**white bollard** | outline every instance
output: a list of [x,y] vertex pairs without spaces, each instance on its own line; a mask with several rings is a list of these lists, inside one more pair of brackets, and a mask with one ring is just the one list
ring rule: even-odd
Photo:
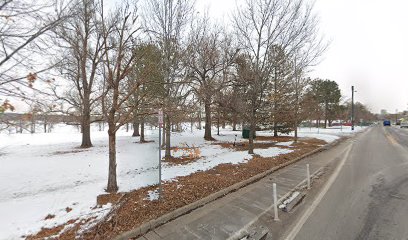
[[279,220],[278,214],[277,197],[276,183],[273,183],[273,192],[274,208],[274,220],[277,221]]
[[310,171],[309,164],[306,165],[307,169],[307,188],[310,189],[311,188],[310,177]]

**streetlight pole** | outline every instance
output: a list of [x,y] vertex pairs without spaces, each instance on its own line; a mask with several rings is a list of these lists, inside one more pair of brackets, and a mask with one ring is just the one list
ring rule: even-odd
[[351,130],[354,131],[354,86],[351,86],[352,94],[352,106],[351,121]]

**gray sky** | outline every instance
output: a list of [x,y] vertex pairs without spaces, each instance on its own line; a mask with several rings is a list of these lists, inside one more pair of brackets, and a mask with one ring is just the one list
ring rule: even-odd
[[[400,111],[408,109],[408,88],[407,73],[408,67],[406,67],[408,55],[408,16],[406,12],[408,8],[408,1],[404,0],[316,0],[315,8],[321,18],[321,29],[325,36],[332,41],[330,47],[323,57],[321,64],[311,73],[311,77],[328,78],[337,82],[346,98],[351,98],[351,85],[354,85],[356,90],[355,99],[368,105],[372,111],[377,112],[381,109],[386,109],[392,114],[396,109]],[[227,23],[229,19],[229,13],[235,8],[236,0],[197,0],[197,7],[199,11],[209,6],[210,15],[222,19]]]
[[[408,83],[407,79],[408,37],[408,15],[406,11],[408,7],[408,0],[315,0],[315,9],[320,17],[321,32],[331,41],[330,47],[324,55],[320,63],[309,76],[333,80],[338,83],[346,100],[351,98],[351,86],[354,85],[356,90],[355,99],[368,105],[371,110],[375,112],[385,109],[392,113],[408,109]],[[236,1],[240,2],[244,0],[196,0],[197,11],[205,11],[207,8],[211,16],[226,24],[230,24],[230,13],[235,9]],[[110,5],[121,0],[106,0],[106,4]],[[16,103],[16,107],[25,108]]]

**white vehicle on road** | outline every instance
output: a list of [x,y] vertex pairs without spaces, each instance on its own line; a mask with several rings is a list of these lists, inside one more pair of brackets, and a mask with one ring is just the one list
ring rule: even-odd
[[404,120],[406,121],[401,121],[400,126],[400,128],[408,128],[408,121]]

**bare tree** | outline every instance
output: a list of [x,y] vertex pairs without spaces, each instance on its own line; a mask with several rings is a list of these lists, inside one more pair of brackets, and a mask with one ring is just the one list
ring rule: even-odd
[[207,16],[204,16],[196,21],[189,37],[188,42],[187,54],[185,56],[185,62],[188,68],[189,76],[191,80],[191,85],[197,98],[204,103],[205,117],[205,129],[204,138],[207,140],[214,140],[211,133],[212,119],[211,121],[212,110],[212,106],[215,100],[216,94],[220,92],[224,87],[231,82],[227,75],[229,69],[232,65],[238,50],[233,50],[231,46],[232,40],[225,34],[221,33],[226,31],[211,24]]
[[[164,93],[162,72],[160,66],[162,61],[160,49],[154,43],[144,43],[134,49],[139,57],[136,65],[134,64],[130,75],[128,79],[129,83],[129,90],[136,84],[139,86],[129,99],[134,106],[133,119],[134,128],[140,126],[140,142],[145,142],[145,137],[144,130],[146,117],[153,114],[159,105]],[[132,136],[135,136],[135,128]]]
[[294,41],[293,46],[288,52],[292,62],[292,76],[291,87],[293,91],[293,112],[294,130],[295,142],[298,138],[298,126],[301,121],[301,116],[305,114],[302,108],[305,102],[304,99],[306,98],[307,88],[311,81],[308,77],[305,76],[309,69],[309,68],[318,64],[322,55],[326,51],[330,44],[330,42],[326,41],[319,33],[319,20],[317,15],[313,14],[313,4],[311,5],[306,5],[302,11],[304,17],[298,20],[303,27],[299,29],[299,33],[296,41]]
[[134,106],[130,105],[129,99],[139,86],[137,83],[129,87],[127,79],[136,61],[137,55],[133,48],[137,42],[137,37],[140,27],[137,21],[138,18],[136,6],[126,3],[119,7],[107,17],[104,16],[103,7],[101,8],[102,32],[103,45],[106,50],[103,55],[103,67],[104,77],[103,81],[104,91],[102,102],[103,113],[108,124],[109,146],[109,172],[106,192],[114,192],[118,191],[116,169],[116,133],[120,127],[129,122],[132,118]]
[[288,55],[286,53],[280,46],[272,46],[270,53],[273,56],[270,56],[271,65],[270,80],[270,92],[268,95],[272,107],[271,111],[273,132],[275,137],[278,136],[278,132],[288,131],[292,127],[290,114],[291,108],[291,98],[293,92],[291,86],[291,77],[292,71],[291,66],[291,62]]
[[162,68],[164,81],[164,95],[162,103],[162,108],[165,115],[164,119],[165,127],[165,145],[166,149],[165,154],[166,159],[171,157],[170,144],[172,117],[176,113],[182,109],[179,109],[180,104],[189,92],[185,85],[185,70],[182,66],[182,59],[183,49],[182,42],[185,37],[183,33],[189,20],[194,8],[193,2],[189,0],[146,0],[146,11],[144,14],[144,25],[150,36],[158,43],[162,54],[163,64]]
[[69,17],[71,4],[64,5],[63,2],[51,1],[43,2],[23,0],[3,0],[0,4],[0,97],[17,97],[21,99],[29,99],[28,90],[40,92],[40,89],[34,87],[34,82],[43,79],[39,75],[52,67],[52,65],[48,65],[41,57],[46,51],[46,45],[44,40],[48,37],[47,33]]
[[58,36],[57,42],[62,50],[62,54],[59,66],[61,72],[69,82],[68,86],[70,89],[64,96],[57,93],[57,86],[54,86],[53,90],[58,99],[67,103],[80,113],[82,138],[81,148],[87,148],[92,146],[90,128],[91,122],[91,113],[94,106],[100,99],[100,92],[96,91],[97,71],[100,66],[104,49],[102,42],[102,34],[98,29],[99,20],[95,10],[100,7],[94,0],[80,0],[75,7],[76,16],[68,21],[61,24],[55,31]]
[[249,145],[249,153],[253,155],[253,139],[257,123],[262,113],[261,109],[268,85],[269,77],[271,70],[271,61],[269,52],[271,51],[273,46],[280,46],[286,53],[290,53],[306,40],[306,36],[310,33],[304,29],[307,29],[314,18],[314,14],[304,14],[314,7],[307,5],[304,0],[295,0],[291,1],[281,0],[246,0],[244,4],[238,8],[233,16],[233,22],[238,40],[246,56],[248,66],[247,68],[252,73],[246,75],[249,77],[248,82],[249,93],[247,104],[247,111],[250,128]]

